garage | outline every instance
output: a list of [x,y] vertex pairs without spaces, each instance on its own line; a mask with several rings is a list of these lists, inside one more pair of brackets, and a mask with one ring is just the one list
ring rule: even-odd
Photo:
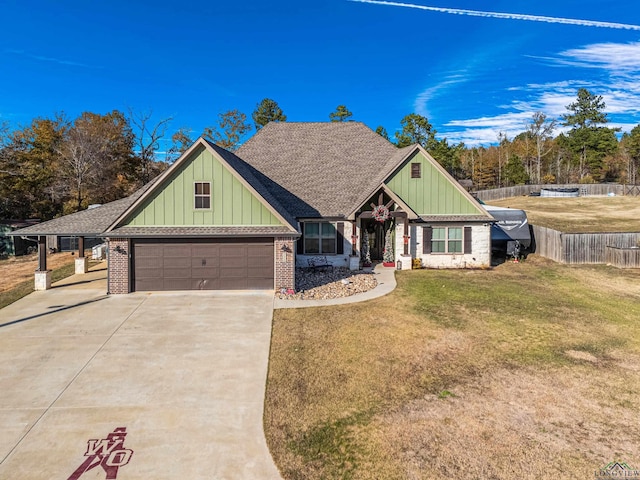
[[274,245],[273,238],[229,238],[209,239],[133,239],[133,276],[132,281],[135,291],[215,290],[274,289]]

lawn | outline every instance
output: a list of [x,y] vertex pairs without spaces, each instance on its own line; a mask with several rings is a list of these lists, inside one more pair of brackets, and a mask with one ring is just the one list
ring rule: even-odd
[[271,452],[285,479],[419,479],[452,478],[534,479],[545,478],[594,478],[594,472],[615,459],[640,468],[640,271],[621,271],[605,266],[565,266],[531,255],[525,263],[507,263],[490,270],[426,270],[397,272],[398,287],[392,294],[369,302],[333,307],[275,311],[265,411],[265,429]]
[[531,224],[547,227],[567,233],[622,232],[640,232],[640,197],[623,196],[611,197],[577,197],[573,198],[535,197],[522,196],[486,202],[492,205],[521,209],[525,210]]
[[[38,265],[37,255],[13,257],[0,260],[0,309],[20,299],[34,291],[34,273]],[[70,252],[53,254],[48,255],[47,262],[47,267],[52,270],[51,278],[53,283],[73,275],[75,271],[74,257]],[[90,265],[97,263],[90,261]]]

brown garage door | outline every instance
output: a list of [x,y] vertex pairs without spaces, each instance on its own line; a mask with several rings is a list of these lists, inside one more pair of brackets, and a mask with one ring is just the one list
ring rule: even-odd
[[274,252],[273,239],[224,239],[193,241],[163,240],[134,240],[134,283],[136,291],[185,290],[229,290],[252,289],[274,289]]

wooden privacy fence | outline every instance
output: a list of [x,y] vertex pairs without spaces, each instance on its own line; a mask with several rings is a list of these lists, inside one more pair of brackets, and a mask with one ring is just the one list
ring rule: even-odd
[[621,268],[640,268],[640,247],[622,248],[607,246],[606,249],[606,263]]
[[611,194],[618,196],[625,195],[635,196],[640,195],[640,186],[631,185],[609,184],[564,184],[560,185],[550,184],[544,184],[542,185],[520,185],[495,189],[478,191],[474,193],[478,198],[484,201],[489,201],[520,196],[527,196],[532,192],[538,192],[543,188],[579,188],[581,196],[605,196]]
[[[640,232],[630,233],[564,233],[549,228],[532,225],[532,230],[536,253],[560,263],[573,264],[599,264],[612,263],[607,260],[607,246],[616,249],[625,249],[636,250],[632,248],[640,245]],[[620,259],[628,258],[631,263],[629,268],[636,268],[631,265],[633,256],[632,252],[626,257],[624,253],[619,252]]]

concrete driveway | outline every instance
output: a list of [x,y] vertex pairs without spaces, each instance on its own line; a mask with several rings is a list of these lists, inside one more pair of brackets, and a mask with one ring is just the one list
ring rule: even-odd
[[66,286],[32,294],[0,312],[0,479],[82,479],[278,479],[279,475],[266,446],[263,430],[263,406],[270,340],[273,298],[270,293],[161,293],[106,296],[105,270],[71,278]]

